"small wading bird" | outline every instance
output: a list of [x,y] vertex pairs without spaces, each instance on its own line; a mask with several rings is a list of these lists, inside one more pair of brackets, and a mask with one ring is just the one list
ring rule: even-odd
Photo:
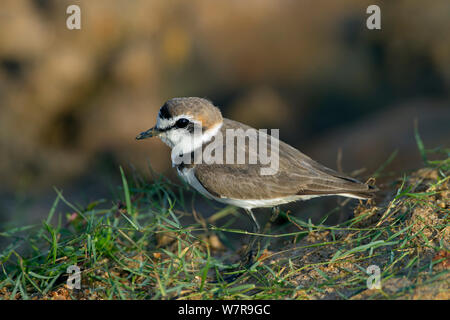
[[[323,196],[337,195],[359,199],[367,199],[372,197],[373,192],[377,191],[376,187],[359,182],[355,179],[337,172],[318,163],[291,146],[278,140],[278,169],[272,174],[261,175],[262,164],[238,163],[210,163],[191,161],[187,163],[179,160],[181,156],[189,156],[184,158],[193,159],[195,151],[199,148],[204,149],[218,137],[225,137],[228,131],[241,129],[245,131],[252,128],[244,124],[223,117],[219,109],[206,99],[193,97],[169,99],[160,109],[155,126],[137,136],[137,140],[157,136],[172,149],[172,162],[178,173],[185,181],[202,194],[207,197],[226,204],[230,204],[244,209],[253,223],[255,234],[260,232],[259,225],[251,209],[263,207],[277,208],[281,204]],[[232,153],[244,152],[247,160],[253,151],[251,145],[236,146]],[[247,248],[247,253],[252,261],[252,248],[255,241],[254,236],[252,241]],[[193,136],[197,128],[201,128],[200,135],[196,140]],[[260,132],[253,129],[260,136]]]

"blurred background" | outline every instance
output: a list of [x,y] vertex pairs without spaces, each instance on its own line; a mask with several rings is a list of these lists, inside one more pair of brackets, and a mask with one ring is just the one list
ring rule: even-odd
[[[180,96],[207,97],[220,107],[224,116],[261,128],[280,128],[281,139],[335,170],[340,149],[342,170],[349,173],[362,168],[359,179],[366,179],[398,149],[398,153],[388,170],[400,172],[420,167],[422,163],[414,138],[414,119],[418,119],[418,127],[426,147],[450,146],[450,0],[436,0],[426,4],[419,0],[388,1],[256,0],[239,1],[183,0],[0,0],[0,227],[34,221],[47,214],[55,197],[54,186],[63,190],[67,198],[83,205],[101,197],[111,198],[111,192],[120,182],[119,165],[148,174],[148,166],[177,180],[170,164],[169,149],[159,140],[134,141],[136,134],[154,125],[158,109],[167,99]],[[75,3],[81,7],[82,30],[66,29],[66,7]],[[366,8],[372,4],[379,4],[382,14],[382,30],[368,30]]]

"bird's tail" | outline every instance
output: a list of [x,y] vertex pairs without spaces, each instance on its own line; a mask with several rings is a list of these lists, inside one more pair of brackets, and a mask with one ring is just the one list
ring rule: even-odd
[[374,198],[375,196],[375,191],[376,193],[379,189],[376,187],[371,185],[367,185],[368,189],[367,191],[360,191],[354,192],[356,191],[350,192],[339,193],[336,195],[344,196],[352,198],[365,200]]

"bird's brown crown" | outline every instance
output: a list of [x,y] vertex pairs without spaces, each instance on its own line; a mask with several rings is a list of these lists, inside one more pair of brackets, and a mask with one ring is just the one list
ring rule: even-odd
[[161,108],[159,112],[159,117],[163,119],[168,119],[177,117],[183,115],[189,116],[193,119],[202,123],[202,127],[207,130],[207,129],[215,126],[223,121],[222,115],[219,109],[212,104],[209,100],[203,98],[193,97],[184,97],[180,98],[174,98],[167,101]]

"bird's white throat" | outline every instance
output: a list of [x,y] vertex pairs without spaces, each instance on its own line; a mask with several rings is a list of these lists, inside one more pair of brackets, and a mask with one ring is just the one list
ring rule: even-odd
[[173,165],[180,164],[176,161],[177,157],[179,159],[180,155],[192,153],[196,149],[201,147],[205,143],[209,142],[219,131],[224,123],[220,122],[202,133],[202,129],[197,129],[192,133],[186,130],[170,130],[161,134],[160,137],[162,141],[172,148],[171,157]]

